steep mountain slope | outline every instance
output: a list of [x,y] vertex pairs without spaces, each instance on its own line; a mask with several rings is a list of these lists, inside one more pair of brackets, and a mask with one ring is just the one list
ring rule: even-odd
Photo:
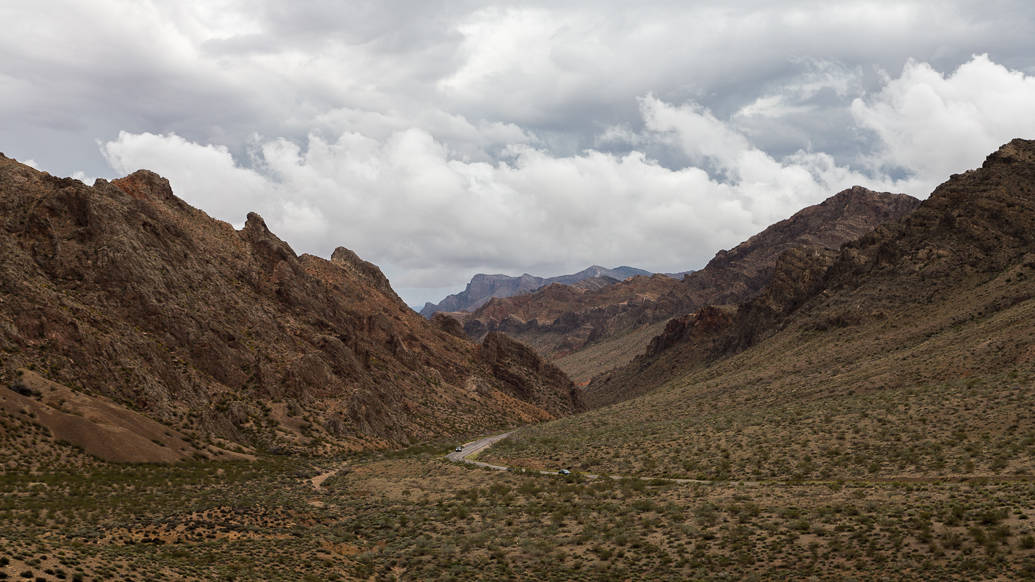
[[380,270],[341,247],[328,259],[296,254],[253,213],[240,232],[175,198],[166,180],[145,170],[109,183],[99,179],[92,188],[72,179],[58,179],[0,156],[0,214],[5,235],[0,240],[0,343],[5,351],[0,380],[9,386],[17,368],[31,367],[48,379],[83,393],[104,396],[169,425],[195,434],[266,447],[319,449],[331,443],[352,447],[380,446],[476,431],[567,414],[579,408],[578,395],[563,375],[530,360],[518,345],[480,347],[430,324],[400,302]]
[[787,219],[774,224],[729,251],[719,251],[706,267],[683,278],[683,289],[678,293],[683,299],[690,312],[704,305],[735,304],[743,301],[757,293],[770,281],[777,259],[784,251],[799,247],[836,249],[845,243],[856,239],[884,223],[896,220],[910,213],[921,203],[918,199],[902,194],[880,193],[857,186],[838,193],[819,204],[805,208]]
[[803,319],[806,328],[821,330],[859,325],[869,319],[889,317],[889,311],[912,305],[918,298],[928,304],[962,292],[973,280],[998,274],[1032,250],[1035,231],[1027,210],[1032,201],[1026,196],[1035,186],[1028,178],[1029,142],[1014,141],[989,156],[982,169],[971,171],[940,186],[917,210],[900,221],[888,223],[842,248],[840,253],[792,249],[781,254],[772,280],[762,293],[716,323],[710,308],[670,322],[664,333],[653,340],[646,353],[626,369],[600,381],[591,391],[590,399],[598,406],[651,389],[670,374],[656,373],[663,368],[673,368],[673,360],[701,364],[747,348],[785,325],[790,314]]
[[[754,296],[770,281],[779,255],[791,248],[833,249],[913,210],[920,202],[906,195],[874,192],[858,186],[838,193],[819,204],[803,209],[787,219],[774,224],[729,251],[719,251],[705,268],[688,274],[679,281],[665,277],[636,277],[617,285],[589,293],[546,287],[527,295],[493,300],[469,315],[459,316],[469,334],[476,339],[489,331],[503,331],[535,347],[547,358],[554,359],[577,379],[588,380],[578,366],[565,366],[570,362],[593,359],[593,365],[581,367],[599,373],[626,363],[631,355],[642,353],[650,336],[636,332],[659,322],[690,313],[707,304],[735,304]],[[595,346],[600,357],[572,356]],[[614,358],[615,353],[630,354],[622,358]]]
[[499,274],[492,275],[478,274],[473,277],[463,292],[447,296],[438,305],[428,302],[420,312],[424,316],[429,318],[436,312],[462,312],[473,311],[493,298],[500,298],[529,293],[535,290],[555,283],[563,285],[574,285],[590,279],[598,279],[597,287],[606,279],[620,281],[637,275],[651,275],[648,271],[626,266],[622,266],[611,269],[594,265],[577,273],[546,278],[526,274],[516,277]]
[[531,431],[506,454],[527,459],[543,449],[566,451],[557,462],[591,459],[586,468],[599,471],[638,471],[711,478],[766,478],[933,477],[987,475],[1031,477],[1035,472],[1030,446],[1034,439],[1035,377],[1035,141],[1015,140],[988,157],[982,168],[951,177],[911,215],[883,226],[836,252],[791,250],[782,255],[775,278],[762,294],[734,309],[707,308],[671,324],[644,357],[590,387],[588,396],[599,390],[616,400],[636,393],[645,395]]
[[[56,383],[48,381],[30,370],[19,370],[10,390],[0,390],[0,424],[6,425],[0,449],[0,465],[10,469],[37,470],[42,467],[81,466],[89,463],[80,452],[108,461],[123,462],[175,462],[189,457],[200,458],[230,459],[253,458],[247,455],[231,452],[214,445],[202,446],[189,436],[100,396],[83,394]],[[74,444],[79,450],[63,450],[57,443],[36,438],[35,428],[59,442]],[[31,418],[36,427],[26,427],[25,417]]]

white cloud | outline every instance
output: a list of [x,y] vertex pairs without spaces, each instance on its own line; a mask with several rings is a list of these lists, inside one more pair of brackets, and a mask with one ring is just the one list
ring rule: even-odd
[[788,103],[788,99],[782,95],[768,95],[759,98],[737,111],[736,115],[739,117],[746,117],[779,118],[794,114],[805,113],[811,110],[810,107]]
[[244,216],[251,207],[268,205],[273,194],[266,179],[253,170],[237,167],[226,147],[214,145],[198,145],[175,134],[157,135],[149,133],[135,134],[120,132],[116,140],[101,144],[102,154],[114,170],[122,176],[140,169],[149,169],[169,178],[179,196],[212,215],[239,225],[244,223]]
[[851,110],[858,124],[877,133],[883,146],[872,159],[874,165],[904,169],[922,183],[933,186],[953,173],[977,166],[988,153],[1014,137],[1035,138],[1035,78],[992,62],[987,55],[977,55],[952,73],[945,76],[926,63],[909,61],[899,77],[888,81],[879,93],[853,101]]
[[[693,101],[676,106],[651,95],[639,99],[642,132],[618,126],[606,130],[601,142],[619,141],[681,153],[684,163],[665,168],[640,150],[621,154],[589,150],[573,155],[558,155],[528,143],[535,141],[515,126],[470,123],[460,116],[445,117],[435,126],[472,144],[508,144],[498,159],[471,158],[423,128],[403,127],[401,117],[366,134],[344,130],[333,141],[312,133],[303,142],[253,137],[251,167],[234,158],[225,146],[194,143],[175,134],[122,133],[102,147],[106,160],[121,174],[146,166],[169,177],[179,195],[218,217],[239,224],[247,210],[257,210],[295,249],[327,256],[336,245],[346,245],[384,267],[403,291],[460,284],[475,271],[557,273],[594,263],[631,264],[661,271],[700,266],[716,249],[729,246],[806,206],[854,184],[923,196],[950,174],[978,165],[982,157],[1015,135],[1035,135],[1035,80],[977,56],[946,77],[924,63],[909,62],[899,78],[887,78],[881,91],[852,103],[850,112],[862,127],[875,131],[883,144],[871,165],[853,169],[826,153],[803,151],[778,159],[757,147],[736,125],[744,110],[725,121]],[[891,164],[909,173],[896,181],[883,172]],[[815,85],[797,94],[816,94]]]
[[[256,143],[254,169],[243,168],[225,148],[190,142],[176,135],[122,134],[102,147],[117,171],[148,166],[167,176],[180,196],[222,218],[239,224],[244,213],[256,209],[276,232],[298,250],[327,256],[336,245],[345,245],[386,268],[395,285],[404,290],[461,283],[475,271],[526,271],[551,274],[581,268],[589,264],[633,264],[654,270],[677,270],[701,265],[719,248],[731,246],[764,227],[867,177],[836,165],[828,155],[802,153],[780,162],[751,145],[748,139],[698,105],[673,106],[648,95],[640,101],[646,130],[638,140],[676,145],[692,164],[676,169],[665,168],[638,151],[618,155],[589,150],[575,156],[557,156],[528,145],[510,145],[504,161],[491,163],[460,160],[428,132],[411,127],[377,139],[355,133],[343,133],[333,142],[311,134],[303,146],[282,138]],[[717,168],[714,177],[698,165]]]

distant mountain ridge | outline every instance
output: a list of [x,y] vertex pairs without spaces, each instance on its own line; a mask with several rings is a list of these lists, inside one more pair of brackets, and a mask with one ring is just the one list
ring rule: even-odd
[[[574,356],[594,344],[607,354],[598,363],[601,371],[625,363],[615,350],[603,350],[606,344],[616,340],[628,345],[621,351],[629,358],[645,349],[651,336],[639,332],[672,318],[682,316],[709,304],[736,304],[757,294],[771,279],[780,253],[793,248],[834,249],[869,232],[880,224],[900,218],[917,207],[919,200],[903,194],[881,193],[857,186],[838,193],[766,228],[730,250],[720,250],[706,266],[677,280],[664,276],[634,277],[613,285],[595,289],[579,290],[545,286],[528,294],[492,299],[468,314],[456,314],[470,337],[477,339],[492,331],[503,332],[535,348],[545,357],[552,359]],[[574,369],[567,369],[574,379],[580,380]]]
[[627,266],[621,266],[611,269],[595,265],[576,273],[546,278],[525,274],[516,277],[500,274],[476,274],[461,293],[449,295],[437,304],[427,302],[419,313],[429,319],[435,312],[449,312],[472,311],[480,307],[493,298],[503,298],[531,292],[554,283],[572,285],[590,279],[610,278],[619,281],[638,275],[651,275],[649,271]]

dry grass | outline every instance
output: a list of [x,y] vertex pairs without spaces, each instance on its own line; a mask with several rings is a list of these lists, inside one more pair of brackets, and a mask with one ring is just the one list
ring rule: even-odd
[[[1035,301],[997,303],[1001,290],[988,289],[948,308],[931,304],[906,326],[891,316],[822,332],[795,326],[732,358],[698,370],[645,397],[589,413],[525,429],[483,454],[481,458],[525,459],[529,465],[641,476],[615,480],[487,471],[446,463],[440,457],[456,443],[437,443],[393,453],[370,453],[337,459],[265,456],[254,462],[193,461],[176,465],[110,465],[48,440],[46,432],[28,430],[32,420],[2,415],[8,472],[0,476],[1,571],[9,576],[50,579],[171,580],[175,579],[362,580],[569,580],[986,579],[1035,578],[1035,353],[1032,349]],[[659,475],[716,479],[713,484],[678,484],[651,479]],[[311,478],[341,463],[348,467],[314,489]],[[22,462],[34,450],[50,451],[33,463]]]

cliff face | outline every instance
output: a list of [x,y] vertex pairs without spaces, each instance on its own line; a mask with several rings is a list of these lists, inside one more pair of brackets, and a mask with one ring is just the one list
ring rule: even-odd
[[[481,344],[480,357],[491,366],[495,376],[503,381],[503,389],[511,395],[524,401],[531,402],[545,409],[572,409],[581,410],[583,406],[581,391],[571,384],[563,372],[551,364],[543,362],[532,349],[499,333],[490,333]],[[563,393],[554,387],[567,384],[569,389]]]
[[420,312],[424,316],[428,318],[438,312],[461,312],[475,309],[494,297],[506,297],[522,293],[530,292],[544,285],[545,279],[527,274],[516,277],[499,274],[490,275],[486,274],[476,274],[462,292],[448,296],[437,304],[427,302]]
[[[981,168],[951,177],[914,211],[898,221],[888,222],[836,251],[804,248],[788,249],[779,256],[765,289],[709,326],[700,325],[715,308],[708,307],[671,323],[662,335],[654,339],[646,353],[627,366],[593,382],[585,397],[590,406],[599,406],[644,393],[673,378],[754,345],[783,330],[796,330],[803,335],[855,328],[886,321],[895,329],[901,323],[933,336],[961,323],[983,318],[1035,298],[1035,141],[1014,140],[989,156]],[[1002,349],[1003,359],[1012,361],[1024,344],[1000,338],[1011,350]],[[924,373],[937,374],[940,367],[955,368],[950,362],[930,366]]]
[[171,426],[253,445],[320,448],[322,442],[354,447],[383,446],[569,414],[578,407],[565,377],[539,373],[541,363],[522,361],[521,373],[537,388],[537,402],[524,400],[512,390],[512,373],[500,377],[477,345],[432,325],[402,304],[378,268],[341,247],[328,259],[296,254],[253,213],[240,232],[179,200],[162,177],[144,170],[110,183],[99,179],[91,188],[75,180],[54,178],[0,155],[0,337],[5,353],[1,379],[9,384],[17,368],[31,366],[43,376],[81,392],[108,397]]

